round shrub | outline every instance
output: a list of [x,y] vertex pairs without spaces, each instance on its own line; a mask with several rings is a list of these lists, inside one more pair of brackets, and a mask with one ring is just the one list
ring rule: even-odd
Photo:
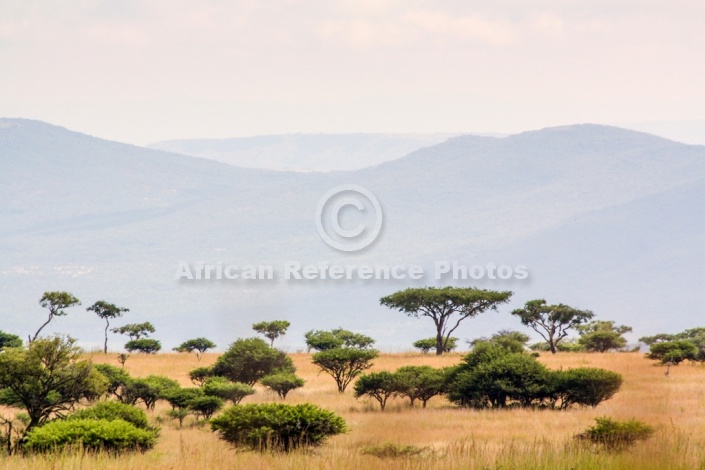
[[266,376],[261,379],[260,383],[274,392],[276,392],[281,399],[285,399],[287,395],[290,391],[303,386],[306,381],[292,373],[282,372]]
[[603,401],[610,399],[621,387],[623,379],[620,374],[606,370],[594,368],[576,368],[563,371],[556,371],[553,376],[557,376],[555,394],[562,401],[561,408],[567,408],[574,405],[595,407]]
[[240,382],[251,386],[267,375],[277,372],[285,371],[294,373],[295,369],[291,360],[285,353],[269,346],[266,342],[259,338],[248,338],[237,340],[231,344],[227,351],[219,357],[213,367],[214,375],[222,376],[234,382]]
[[587,429],[582,433],[575,436],[577,439],[585,441],[603,448],[609,451],[622,451],[627,449],[635,444],[639,441],[648,439],[653,434],[654,430],[650,425],[634,419],[627,421],[619,421],[606,417],[601,418],[596,418],[596,425]]
[[215,412],[219,411],[223,407],[224,401],[218,397],[212,396],[203,396],[193,399],[189,404],[189,409],[198,417],[202,417],[209,420]]
[[153,447],[156,441],[157,435],[156,431],[141,429],[123,420],[87,419],[73,419],[71,420],[57,420],[33,429],[27,433],[23,450],[31,452],[38,452],[57,451],[67,447],[81,447],[85,450],[114,452],[133,451],[144,451]]
[[211,377],[206,380],[203,386],[204,395],[217,397],[223,400],[228,400],[237,405],[246,396],[254,394],[255,390],[249,385],[238,382],[231,382],[227,379],[223,377]]
[[161,343],[157,340],[152,339],[148,338],[141,338],[128,341],[124,346],[127,351],[132,352],[136,352],[148,354],[154,354],[161,350]]
[[105,401],[84,409],[79,410],[73,413],[66,418],[68,420],[83,420],[88,419],[114,421],[120,419],[129,423],[140,429],[152,429],[149,425],[146,413],[141,409],[134,406],[115,401]]
[[164,394],[164,397],[172,407],[172,409],[184,409],[189,407],[191,402],[196,399],[204,396],[204,391],[200,388],[189,387],[189,388],[168,389]]
[[288,452],[294,448],[319,445],[330,436],[345,432],[346,428],[345,422],[340,416],[311,404],[290,405],[275,403],[271,404],[255,404],[234,406],[228,409],[224,413],[210,421],[212,429],[220,434],[221,438],[235,445],[261,451],[269,449]]

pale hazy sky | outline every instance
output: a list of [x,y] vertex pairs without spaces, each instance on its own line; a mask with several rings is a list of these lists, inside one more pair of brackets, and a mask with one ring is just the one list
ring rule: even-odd
[[102,137],[139,144],[170,138],[222,137],[301,132],[514,132],[548,126],[584,122],[608,123],[705,119],[705,1],[701,0],[517,0],[513,1],[333,0],[197,0],[0,0],[0,116],[40,119]]

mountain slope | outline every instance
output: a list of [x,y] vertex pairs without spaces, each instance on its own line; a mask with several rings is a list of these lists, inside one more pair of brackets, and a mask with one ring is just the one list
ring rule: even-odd
[[[400,348],[429,333],[428,325],[379,307],[378,298],[409,285],[409,281],[359,282],[177,282],[174,275],[180,262],[271,263],[418,264],[431,268],[436,260],[527,265],[531,274],[528,282],[477,282],[485,287],[516,290],[516,302],[544,296],[596,310],[599,316],[625,322],[651,317],[658,327],[667,296],[653,286],[683,284],[688,289],[672,306],[684,314],[679,324],[691,322],[696,294],[689,280],[672,272],[699,274],[705,237],[701,221],[688,224],[688,215],[703,221],[705,147],[689,146],[622,129],[590,125],[545,129],[502,138],[463,136],[412,153],[401,159],[357,171],[307,174],[243,169],[207,160],[109,142],[34,121],[0,120],[0,284],[2,329],[26,335],[43,314],[35,302],[44,290],[68,289],[87,303],[103,298],[131,308],[130,321],[154,321],[166,346],[192,335],[212,337],[221,347],[239,336],[250,336],[249,324],[260,319],[288,318],[293,325],[283,344],[294,349],[303,343],[301,336],[308,329],[341,326],[370,333],[386,348]],[[375,193],[386,216],[380,240],[361,253],[347,254],[334,251],[321,241],[314,226],[315,208],[323,193],[340,184],[360,184]],[[86,312],[77,310],[51,327],[74,334],[88,344],[100,341],[100,325]],[[504,326],[520,327],[507,313],[483,316],[463,326],[458,334],[476,338]],[[650,277],[632,278],[635,271],[649,268]],[[434,283],[432,276],[416,284]]]
[[280,170],[326,171],[342,171],[359,169],[402,157],[420,148],[441,143],[453,134],[342,134],[322,135],[295,134],[291,135],[263,136],[225,139],[198,139],[165,141],[152,144],[148,147],[166,151],[207,158],[241,167]]

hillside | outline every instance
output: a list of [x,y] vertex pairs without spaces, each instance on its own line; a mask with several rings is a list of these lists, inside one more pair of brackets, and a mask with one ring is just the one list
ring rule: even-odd
[[158,142],[147,146],[155,149],[206,158],[241,167],[277,170],[310,171],[337,171],[356,170],[399,158],[423,147],[439,144],[453,135],[449,134],[295,134],[291,135],[262,136],[222,139],[189,139]]
[[[249,325],[256,320],[287,318],[293,326],[282,344],[291,350],[302,347],[304,330],[341,326],[375,336],[383,349],[406,349],[411,340],[429,335],[429,325],[421,320],[406,319],[379,306],[378,298],[409,284],[403,280],[378,283],[179,282],[173,277],[180,262],[271,263],[319,263],[424,264],[440,260],[529,266],[528,282],[480,281],[478,286],[515,290],[515,304],[538,296],[595,310],[598,315],[635,326],[635,336],[695,325],[700,321],[696,303],[704,262],[705,147],[685,145],[637,132],[603,126],[579,125],[528,132],[503,138],[460,136],[377,166],[349,172],[305,173],[244,169],[209,160],[110,142],[39,122],[7,119],[0,121],[0,249],[3,253],[0,274],[2,328],[25,336],[45,316],[36,301],[44,290],[70,290],[87,304],[102,298],[131,308],[130,321],[153,320],[164,343],[169,347],[189,336],[209,336],[222,347],[237,336],[250,336]],[[381,202],[385,218],[382,235],[370,248],[355,254],[340,254],[319,239],[313,221],[317,202],[328,189],[341,184],[359,184],[373,192]],[[56,330],[71,331],[89,346],[101,340],[100,322],[78,308],[55,324]],[[483,336],[503,327],[520,328],[506,310],[467,322],[458,332],[462,338]],[[679,290],[676,297],[658,287]]]

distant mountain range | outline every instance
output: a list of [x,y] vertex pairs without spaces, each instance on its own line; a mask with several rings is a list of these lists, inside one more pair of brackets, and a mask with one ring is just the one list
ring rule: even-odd
[[193,139],[164,141],[152,144],[147,147],[181,154],[206,158],[241,167],[275,170],[304,171],[344,171],[360,169],[402,157],[423,147],[435,145],[453,136],[452,134],[293,134],[289,135],[263,136],[223,139]]
[[[132,309],[122,322],[153,321],[166,348],[193,336],[207,336],[223,347],[238,337],[252,336],[251,322],[287,318],[293,325],[280,344],[289,350],[302,349],[304,331],[340,326],[370,334],[384,350],[407,350],[413,340],[432,335],[431,322],[406,318],[379,305],[379,297],[408,286],[436,283],[432,276],[421,281],[278,282],[256,281],[177,281],[174,277],[180,262],[284,265],[285,261],[376,265],[417,264],[430,267],[443,260],[475,264],[527,265],[529,280],[454,281],[449,283],[514,290],[513,304],[466,321],[457,332],[460,338],[476,338],[504,328],[524,329],[508,312],[525,301],[538,297],[594,310],[597,316],[634,326],[634,338],[660,331],[677,331],[702,323],[700,297],[705,271],[705,147],[687,145],[633,131],[596,125],[579,125],[545,129],[504,137],[458,136],[418,149],[401,158],[353,171],[303,173],[243,168],[204,158],[110,142],[36,121],[1,119],[0,132],[0,329],[25,336],[37,329],[45,314],[36,302],[45,290],[70,290],[85,303],[51,325],[54,331],[68,331],[88,346],[100,343],[101,323],[84,309],[95,300],[104,299]],[[378,197],[385,216],[381,237],[367,249],[352,254],[335,251],[319,238],[314,221],[316,205],[328,189],[345,184],[361,185]],[[278,153],[266,141],[262,148],[275,157]],[[341,156],[351,146],[341,137]],[[111,337],[111,345],[118,346],[123,339]]]

